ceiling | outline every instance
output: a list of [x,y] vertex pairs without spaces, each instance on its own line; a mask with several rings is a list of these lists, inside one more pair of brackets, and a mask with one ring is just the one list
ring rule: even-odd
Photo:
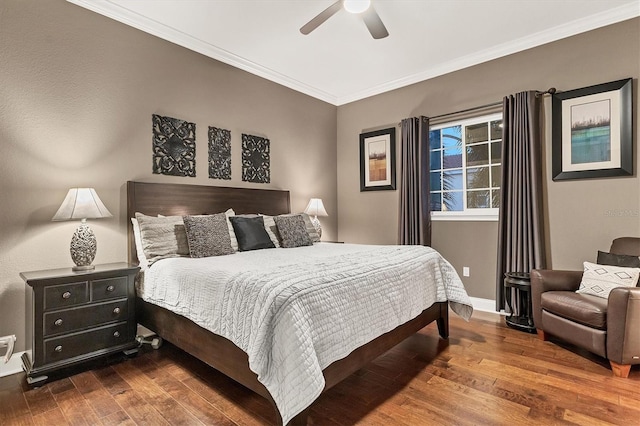
[[341,10],[309,35],[301,35],[299,28],[335,1],[327,0],[67,0],[73,3],[192,50],[335,105],[341,105],[603,26],[640,16],[640,0],[373,0],[373,5],[390,33],[385,39],[374,40],[359,16]]

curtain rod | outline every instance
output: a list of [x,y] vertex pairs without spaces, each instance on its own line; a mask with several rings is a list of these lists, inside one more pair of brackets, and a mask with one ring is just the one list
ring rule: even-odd
[[499,102],[495,102],[475,107],[457,111],[438,115],[431,117],[428,118],[431,120],[447,117],[448,116],[461,114],[478,110],[486,109],[492,107],[493,107],[504,104],[502,103],[504,102],[500,101]]
[[[500,101],[484,105],[470,108],[453,112],[427,117],[431,120],[433,120],[450,116],[455,115],[471,112],[478,110],[486,109],[491,107],[495,107],[504,104]],[[401,121],[397,126],[401,126]]]
[[[450,116],[455,115],[466,113],[498,106],[503,104],[503,101],[495,102],[479,106],[457,111],[438,115],[429,117],[428,116],[429,120],[433,120]],[[535,96],[538,97],[542,96],[546,94],[550,94],[552,95],[556,93],[556,88],[552,87],[545,91],[535,91]],[[397,123],[399,127],[402,123]]]

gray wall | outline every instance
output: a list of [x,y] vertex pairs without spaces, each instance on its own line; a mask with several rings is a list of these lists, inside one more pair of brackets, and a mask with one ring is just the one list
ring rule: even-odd
[[[322,219],[325,240],[337,238],[336,161],[336,107],[239,70],[126,26],[62,0],[1,0],[0,5],[0,199],[0,335],[18,334],[17,351],[24,349],[24,285],[18,274],[23,271],[71,266],[69,243],[77,222],[50,222],[70,186],[93,186],[115,218],[89,222],[98,239],[97,263],[127,261],[125,182],[134,180],[245,187],[290,189],[293,211],[302,211],[311,197],[321,197],[330,216]],[[196,178],[152,175],[151,114],[167,115],[196,123]],[[241,132],[268,137],[271,142],[271,184],[248,184],[241,181]],[[207,164],[207,129],[209,125],[229,129],[232,133],[232,181],[209,180]]]
[[[397,125],[403,118],[422,115],[435,116],[500,101],[506,95],[526,90],[545,90],[553,85],[559,90],[569,90],[629,77],[634,78],[634,144],[637,144],[638,128],[637,87],[640,74],[640,19],[633,19],[445,75],[390,92],[338,107],[338,179],[339,239],[349,242],[391,244],[397,243],[397,217],[398,191],[359,192],[359,163],[358,136],[361,132]],[[553,182],[550,173],[550,137],[551,109],[548,97],[544,103],[544,137],[545,155],[544,188],[550,264],[559,269],[581,269],[583,260],[594,261],[598,249],[607,250],[613,238],[625,235],[640,236],[640,181],[636,172],[633,177]],[[440,251],[456,268],[461,275],[463,266],[469,266],[472,274],[463,280],[470,296],[495,300],[495,278],[497,242],[497,222],[433,222],[433,247]],[[634,150],[636,171],[640,150]]]
[[[130,180],[291,189],[293,211],[302,210],[311,196],[322,197],[330,217],[322,219],[325,239],[365,243],[396,243],[397,191],[359,193],[358,134],[364,131],[396,125],[402,118],[418,115],[436,115],[497,101],[506,94],[552,86],[566,90],[632,76],[636,87],[640,73],[640,19],[632,20],[336,108],[332,106],[146,34],[61,0],[3,0],[0,4],[0,220],[0,335],[17,333],[17,350],[24,348],[24,285],[18,275],[20,271],[71,266],[67,245],[77,224],[49,222],[70,186],[94,186],[115,218],[90,222],[99,242],[96,263],[126,261],[125,181]],[[594,258],[596,249],[606,249],[614,236],[640,234],[639,216],[619,216],[614,213],[640,211],[640,185],[637,177],[551,183],[549,173],[545,172],[551,261],[557,268],[579,268],[582,260]],[[472,297],[494,298],[496,222],[434,222],[434,245],[460,271],[463,265],[471,267],[471,278],[463,279]],[[182,178],[151,174],[151,115],[155,113],[188,120],[197,123],[197,178]],[[272,182],[268,185],[247,184],[240,180],[240,134],[244,132],[265,136],[271,140]],[[207,128],[210,124],[232,130],[232,181],[220,181],[207,179]],[[633,122],[637,129],[638,108]]]

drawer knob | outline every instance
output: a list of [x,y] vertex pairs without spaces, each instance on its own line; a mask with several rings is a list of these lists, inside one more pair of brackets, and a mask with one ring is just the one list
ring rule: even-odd
[[53,323],[57,326],[61,326],[63,324],[63,320],[62,319],[58,319]]
[[110,285],[105,289],[109,292],[113,292],[114,290],[115,289],[113,285]]
[[71,292],[67,291],[63,293],[62,296],[63,299],[69,299],[71,296]]
[[62,351],[62,347],[63,346],[59,345],[57,346],[56,346],[54,350],[55,350],[55,352],[61,353]]
[[121,311],[122,310],[118,307],[116,307],[115,309],[114,307],[113,313],[115,314],[119,314]]
[[120,335],[119,331],[115,331],[113,334],[113,336],[117,338],[121,336]]

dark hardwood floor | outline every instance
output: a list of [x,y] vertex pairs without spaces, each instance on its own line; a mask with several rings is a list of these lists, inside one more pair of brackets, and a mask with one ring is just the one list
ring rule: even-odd
[[[468,324],[452,314],[449,341],[440,340],[434,323],[408,339],[322,396],[312,406],[311,417],[315,425],[523,425],[527,424],[640,425],[640,370],[634,365],[628,379],[613,378],[605,360],[556,342],[540,342],[536,336],[507,328],[503,319],[496,315],[477,313]],[[23,374],[0,378],[0,425],[117,425],[236,425],[275,424],[276,418],[270,405],[260,397],[172,346],[166,343],[159,351],[153,351],[147,345],[136,358],[114,361],[49,383],[37,389],[27,389]]]

